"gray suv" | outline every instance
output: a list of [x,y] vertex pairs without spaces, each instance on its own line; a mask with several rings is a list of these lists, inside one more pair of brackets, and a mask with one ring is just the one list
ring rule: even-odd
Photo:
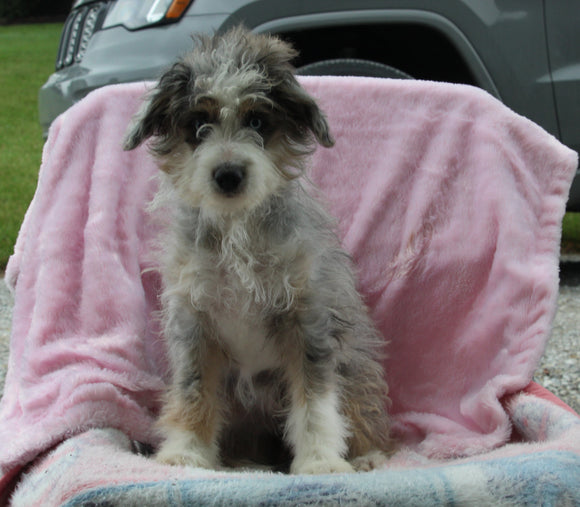
[[[471,84],[483,88],[517,112],[533,120],[574,150],[580,151],[580,3],[574,0],[311,0],[307,1],[287,0],[76,0],[64,26],[56,61],[56,70],[40,90],[39,101],[40,121],[45,134],[55,117],[92,90],[107,84],[155,79],[168,64],[191,47],[190,33],[222,30],[240,23],[256,31],[274,33],[292,42],[301,53],[296,63],[300,73],[412,78]],[[580,211],[580,177],[576,177],[568,205],[569,210]]]

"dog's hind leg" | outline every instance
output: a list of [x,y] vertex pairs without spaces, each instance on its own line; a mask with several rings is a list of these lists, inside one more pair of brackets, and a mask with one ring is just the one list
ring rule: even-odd
[[382,466],[386,461],[388,456],[393,450],[393,442],[389,435],[389,429],[390,423],[387,408],[389,404],[388,389],[380,363],[372,359],[370,355],[359,350],[351,352],[351,362],[342,364],[340,368],[341,373],[342,399],[342,410],[348,421],[351,432],[349,439],[349,460],[357,471],[369,470]]

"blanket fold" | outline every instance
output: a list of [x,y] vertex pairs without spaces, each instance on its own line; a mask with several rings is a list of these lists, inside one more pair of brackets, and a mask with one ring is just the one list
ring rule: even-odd
[[536,505],[539,499],[545,505],[574,505],[580,502],[580,491],[577,486],[580,475],[580,444],[563,451],[558,447],[563,441],[580,443],[580,419],[547,401],[527,394],[518,394],[511,399],[507,410],[517,428],[526,434],[526,444],[511,444],[477,457],[460,459],[449,462],[428,459],[409,450],[397,453],[384,469],[368,474],[348,474],[307,477],[248,471],[211,471],[158,465],[145,457],[137,455],[130,440],[119,430],[105,429],[91,430],[68,440],[38,462],[26,476],[13,497],[13,506],[56,505],[257,505],[319,505],[322,498],[325,505],[357,506],[371,505]]
[[[424,82],[331,77],[300,79],[326,112],[337,145],[331,150],[321,148],[314,154],[309,175],[337,220],[340,237],[358,267],[360,289],[381,332],[390,343],[384,365],[392,396],[393,431],[403,450],[420,460],[463,459],[502,447],[509,441],[515,416],[499,400],[526,387],[543,352],[556,307],[560,230],[567,194],[577,166],[577,155],[530,121],[520,117],[481,90],[466,86]],[[162,209],[149,213],[145,207],[157,188],[155,164],[144,146],[128,154],[121,149],[122,134],[151,84],[112,85],[91,94],[56,120],[45,146],[37,191],[27,213],[5,277],[15,290],[10,362],[0,409],[0,492],[21,469],[50,447],[95,428],[115,428],[127,439],[158,444],[153,427],[168,367],[156,315],[160,282],[151,249],[163,226]],[[558,449],[578,453],[565,436],[558,435]]]

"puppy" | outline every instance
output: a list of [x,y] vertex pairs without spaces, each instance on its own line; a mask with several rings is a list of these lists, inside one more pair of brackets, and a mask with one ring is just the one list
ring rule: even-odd
[[333,228],[333,221],[300,182],[306,159],[317,142],[326,148],[334,145],[324,114],[296,80],[290,62],[297,53],[280,39],[235,28],[222,35],[197,37],[194,51],[177,62],[163,75],[128,131],[124,149],[131,150],[147,140],[165,179],[160,195],[173,212],[170,235],[165,241],[162,261],[164,328],[173,375],[158,424],[164,438],[156,458],[163,463],[211,468],[247,460],[294,473],[327,473],[369,469],[381,463],[390,448],[387,389],[378,356],[383,342],[372,324],[356,287],[349,256],[341,249]]

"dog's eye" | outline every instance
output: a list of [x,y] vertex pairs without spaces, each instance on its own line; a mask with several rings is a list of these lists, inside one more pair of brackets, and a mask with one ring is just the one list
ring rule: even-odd
[[251,129],[259,133],[263,133],[266,127],[266,123],[264,119],[260,116],[254,114],[247,117],[245,121],[246,126]]
[[200,113],[195,115],[191,122],[191,125],[196,132],[200,130],[203,126],[208,124],[209,123],[210,123],[209,117],[208,115],[204,113]]
[[193,123],[193,127],[196,132],[200,130],[207,122],[205,119],[200,118],[196,118]]
[[206,111],[196,111],[185,118],[182,124],[182,128],[186,141],[193,146],[199,145],[211,132],[213,126],[211,117]]
[[208,114],[204,113],[197,113],[191,121],[190,128],[196,140],[202,140],[206,137],[210,130],[211,121]]
[[249,121],[249,127],[253,129],[254,130],[260,130],[262,126],[262,122],[261,118],[255,117],[251,117]]

